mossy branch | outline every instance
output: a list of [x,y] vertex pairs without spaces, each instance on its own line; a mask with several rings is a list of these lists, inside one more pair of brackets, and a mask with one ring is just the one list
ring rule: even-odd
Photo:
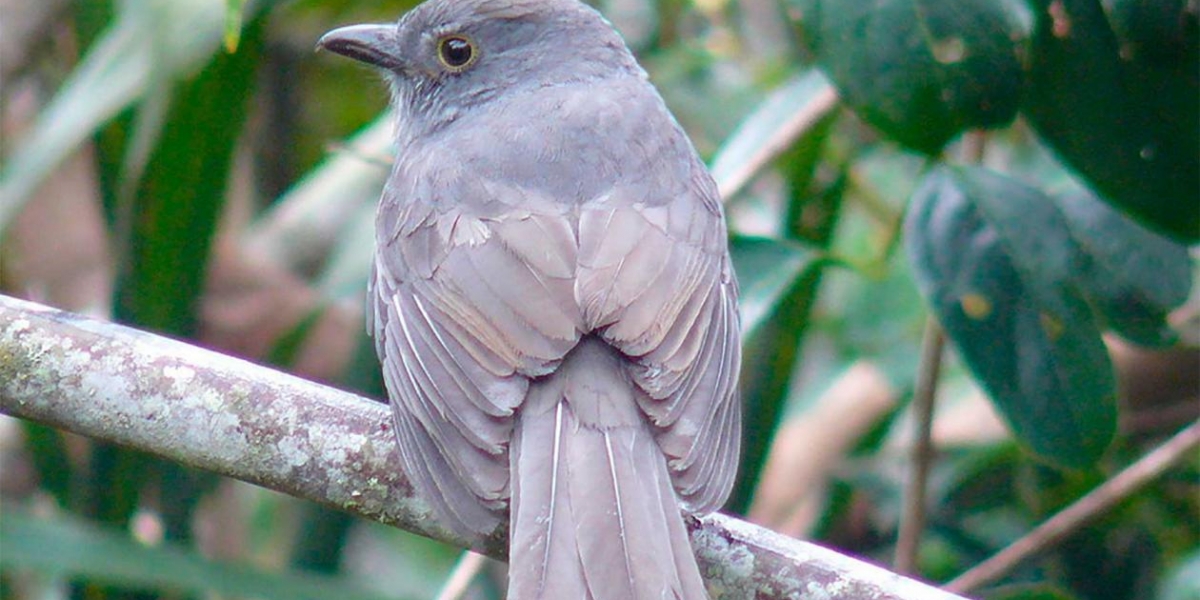
[[[461,540],[438,526],[402,474],[388,408],[382,404],[231,357],[151,334],[0,295],[0,412],[102,440],[143,450],[193,467],[229,476],[431,537],[469,547],[501,559],[505,553],[504,531],[483,539]],[[909,600],[933,600],[959,598],[869,564],[721,514],[690,521],[692,540],[708,583],[716,598],[825,598]]]

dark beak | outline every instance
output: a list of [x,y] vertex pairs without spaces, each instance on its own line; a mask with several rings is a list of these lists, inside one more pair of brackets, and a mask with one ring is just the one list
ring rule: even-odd
[[404,66],[404,62],[396,55],[396,27],[392,24],[385,25],[368,24],[343,27],[331,31],[322,36],[317,43],[317,48],[327,50],[375,66],[391,70],[395,70]]

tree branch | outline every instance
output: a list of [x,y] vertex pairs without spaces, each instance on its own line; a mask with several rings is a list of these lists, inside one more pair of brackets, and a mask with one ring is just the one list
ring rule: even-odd
[[1163,474],[1167,469],[1192,456],[1200,443],[1200,421],[1195,421],[1159,446],[1050,518],[996,554],[945,584],[948,589],[964,593],[997,580],[1033,556],[1053,546]]
[[[158,336],[0,295],[0,411],[105,441],[141,449],[196,468],[208,470],[327,505],[367,518],[502,558],[506,549],[503,530],[483,539],[461,540],[437,525],[402,474],[388,408],[382,404],[226,356]],[[955,596],[815,545],[792,539],[727,516],[713,515],[688,522],[702,570],[718,598],[830,598],[896,600],[949,600]]]

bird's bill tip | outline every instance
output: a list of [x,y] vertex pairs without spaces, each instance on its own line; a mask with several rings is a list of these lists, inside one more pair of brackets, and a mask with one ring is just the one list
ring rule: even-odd
[[333,52],[361,62],[385,68],[398,68],[402,63],[394,52],[396,30],[394,25],[374,24],[345,26],[325,33],[317,42],[317,49]]

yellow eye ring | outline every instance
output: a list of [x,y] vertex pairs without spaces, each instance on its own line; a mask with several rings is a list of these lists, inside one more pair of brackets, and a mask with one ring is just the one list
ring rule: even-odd
[[441,37],[437,44],[437,54],[439,62],[447,69],[453,72],[461,72],[473,64],[477,58],[478,53],[474,43],[471,39],[461,34],[452,34]]

